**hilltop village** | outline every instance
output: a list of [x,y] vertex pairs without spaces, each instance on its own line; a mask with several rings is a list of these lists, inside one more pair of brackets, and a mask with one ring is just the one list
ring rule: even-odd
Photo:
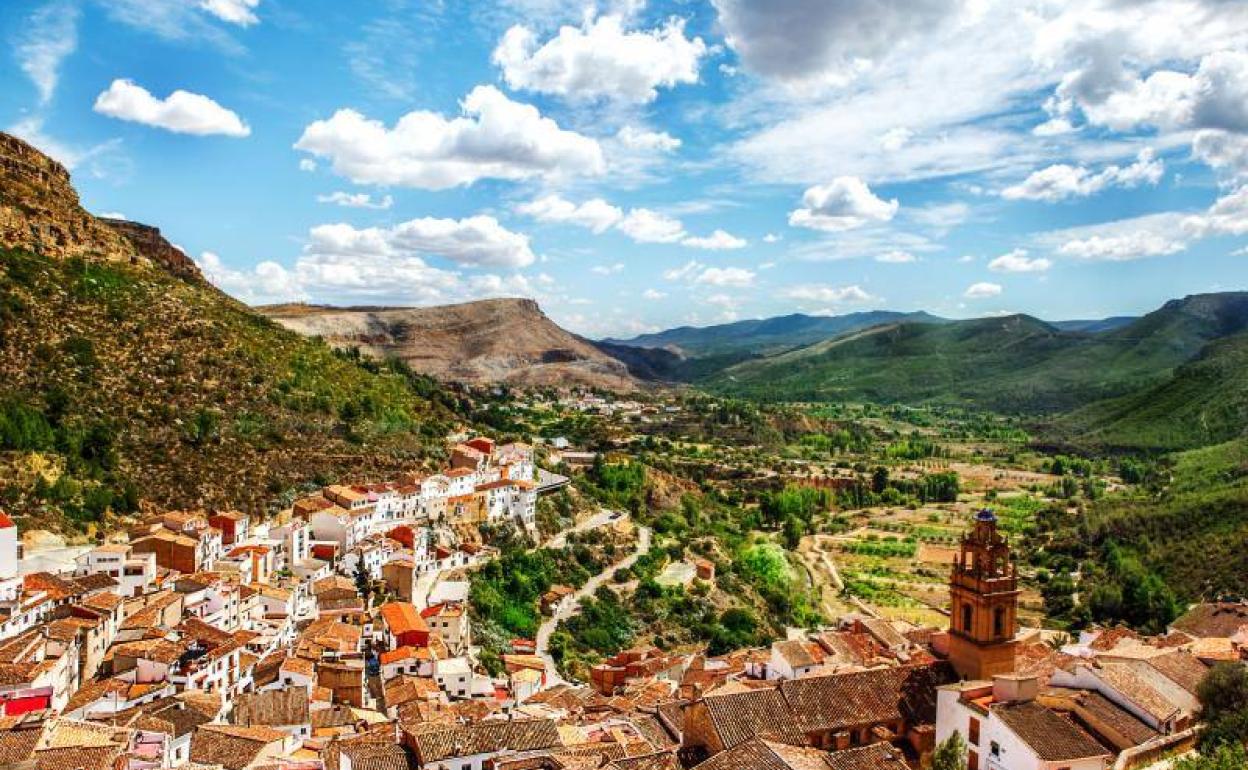
[[[714,655],[637,646],[604,659],[579,683],[562,678],[542,639],[512,639],[502,657],[503,673],[490,676],[479,658],[468,602],[473,570],[496,556],[475,534],[503,523],[535,537],[537,497],[567,485],[569,478],[537,467],[532,447],[476,437],[454,445],[442,473],[408,473],[389,483],[327,486],[269,522],[235,511],[165,512],[78,556],[64,571],[30,571],[12,519],[0,515],[0,757],[39,770],[209,768],[228,770],[545,770],[607,768],[614,770],[864,770],[923,767],[953,733],[963,736],[968,768],[1099,770],[1148,767],[1194,745],[1200,717],[1196,688],[1213,663],[1248,657],[1248,605],[1198,604],[1155,638],[1115,629],[1090,631],[1058,642],[1018,622],[1019,569],[993,512],[983,509],[961,539],[947,576],[951,605],[948,627],[930,627],[853,612],[769,645]],[[541,611],[555,620],[575,612],[576,591],[562,585],[541,596]],[[573,528],[627,526],[626,514],[604,511]],[[690,580],[715,583],[715,564],[698,560]]]

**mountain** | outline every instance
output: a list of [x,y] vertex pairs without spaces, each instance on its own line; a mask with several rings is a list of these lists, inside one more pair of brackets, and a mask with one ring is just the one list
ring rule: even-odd
[[762,319],[747,320],[705,327],[685,326],[623,340],[610,338],[606,343],[643,348],[667,348],[689,358],[725,356],[760,356],[810,344],[860,329],[883,324],[909,321],[939,323],[944,320],[923,312],[868,311],[836,316],[814,316],[799,313]]
[[172,507],[229,506],[258,512],[297,487],[346,476],[381,478],[418,466],[441,450],[442,438],[452,425],[454,400],[431,382],[395,366],[364,365],[276,325],[208,284],[188,258],[149,226],[95,218],[81,208],[66,169],[22,141],[0,133],[0,356],[5,362],[0,383],[0,504],[27,529],[43,527],[87,533],[112,515],[132,511],[141,500]]
[[526,299],[494,299],[437,307],[334,307],[299,304],[262,307],[257,310],[289,329],[305,335],[321,337],[336,348],[354,347],[376,357],[393,357],[405,362],[415,371],[441,379],[477,385],[500,383],[534,387],[598,387],[617,391],[635,389],[640,384],[627,365],[588,341],[559,327],[542,312],[536,302]]
[[1112,331],[1127,325],[1138,319],[1134,316],[1114,316],[1101,319],[1091,319],[1069,320],[1050,322],[1055,327],[1064,331],[1072,331],[1098,333]]
[[1104,399],[1115,398],[1164,382],[1176,367],[1195,359],[1208,343],[1248,329],[1248,292],[1191,296],[1170,302],[1158,310],[1116,329],[1099,333],[1068,331],[1025,315],[931,324],[906,322],[873,327],[768,358],[743,362],[705,378],[704,385],[723,392],[779,400],[864,400],[913,403],[928,402],[959,404],[1011,412],[1043,413],[1070,410]]

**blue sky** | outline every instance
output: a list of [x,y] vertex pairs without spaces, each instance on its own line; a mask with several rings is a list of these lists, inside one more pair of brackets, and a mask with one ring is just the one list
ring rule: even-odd
[[224,289],[251,303],[298,300],[338,304],[437,304],[493,296],[534,296],[555,320],[593,337],[794,312],[837,313],[876,308],[924,310],[956,318],[1018,311],[1053,319],[1141,313],[1187,293],[1248,287],[1248,4],[1203,0],[1024,2],[1017,0],[601,0],[597,3],[560,0],[322,2],[318,0],[17,0],[0,8],[8,56],[0,65],[0,123],[68,164],[87,208],[157,225]]

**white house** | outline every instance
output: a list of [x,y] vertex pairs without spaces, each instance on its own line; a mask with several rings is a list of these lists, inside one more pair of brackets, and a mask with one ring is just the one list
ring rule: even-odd
[[967,767],[972,770],[1106,770],[1113,754],[1069,719],[1037,702],[1039,679],[1006,674],[995,678],[993,682],[971,681],[948,685],[938,689],[937,702],[936,740],[939,745],[957,731],[968,745]]

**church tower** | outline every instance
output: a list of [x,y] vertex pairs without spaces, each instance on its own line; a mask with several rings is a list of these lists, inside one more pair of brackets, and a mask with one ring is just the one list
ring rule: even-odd
[[951,612],[949,658],[959,675],[968,680],[990,680],[994,675],[1013,672],[1015,665],[1017,610],[1017,567],[1011,563],[1009,546],[1004,536],[997,531],[997,518],[989,508],[977,513],[973,529],[962,536],[960,555],[953,565],[950,584]]

